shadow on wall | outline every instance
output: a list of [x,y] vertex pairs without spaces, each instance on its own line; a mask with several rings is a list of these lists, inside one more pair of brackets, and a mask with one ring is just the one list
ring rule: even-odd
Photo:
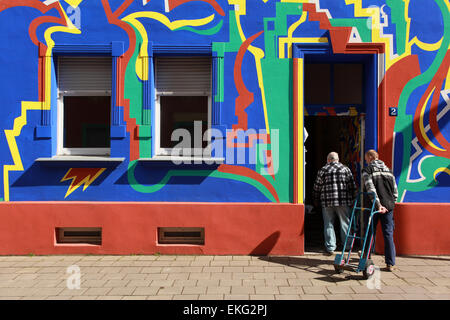
[[276,231],[269,236],[265,239],[256,247],[251,251],[249,255],[267,255],[271,252],[278,241],[278,240],[280,236],[280,231]]

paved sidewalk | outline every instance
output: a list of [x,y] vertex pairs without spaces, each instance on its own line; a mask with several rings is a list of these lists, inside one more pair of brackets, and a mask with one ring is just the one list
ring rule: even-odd
[[[318,254],[306,254],[302,256],[279,257],[233,256],[142,255],[122,256],[95,256],[91,255],[63,256],[0,256],[0,299],[107,299],[222,300],[280,300],[284,299],[295,300],[336,300],[394,300],[431,299],[450,300],[450,256],[419,256],[397,257],[397,271],[393,272],[384,271],[384,256],[377,255],[373,256],[374,263],[381,268],[380,276],[370,283],[363,279],[362,274],[346,271],[341,274],[336,274],[333,266],[334,257]],[[78,267],[81,273],[78,279],[76,272]],[[76,288],[79,283],[79,289],[69,289],[68,285]]]

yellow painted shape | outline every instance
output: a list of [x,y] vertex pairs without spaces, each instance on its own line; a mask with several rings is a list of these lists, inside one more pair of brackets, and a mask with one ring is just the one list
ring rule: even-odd
[[4,187],[4,201],[9,201],[10,196],[9,191],[9,171],[22,171],[24,170],[16,140],[16,137],[20,136],[22,128],[27,124],[27,110],[42,110],[42,102],[38,102],[22,101],[21,106],[21,115],[14,120],[13,130],[4,130],[5,135],[11,154],[13,161],[13,165],[3,165]]
[[421,41],[416,37],[415,37],[410,41],[409,45],[411,46],[415,44],[416,45],[421,49],[427,51],[436,51],[440,48],[442,43],[442,39],[435,43],[429,44],[431,43],[425,43]]
[[297,150],[297,155],[298,159],[297,166],[298,177],[297,184],[297,192],[298,190],[297,198],[299,203],[303,203],[304,185],[304,158],[304,143],[303,139],[304,125],[303,121],[304,117],[304,103],[303,99],[304,97],[303,86],[304,80],[303,75],[304,63],[304,59],[299,58],[298,61],[298,71],[297,69],[298,85],[297,89],[298,95],[298,101],[297,112],[298,118],[296,119],[297,123],[297,143],[298,141]]
[[[362,8],[362,0],[345,0],[346,5],[354,5],[354,13],[355,17],[371,17],[372,24],[371,28],[372,32],[372,43],[384,43],[385,45],[387,54],[385,55],[386,63],[386,70],[390,68],[394,63],[406,56],[411,54],[410,47],[408,51],[408,40],[406,40],[406,46],[404,54],[395,58],[391,58],[390,54],[394,48],[391,48],[389,38],[380,36],[380,8],[376,7],[366,8]],[[408,9],[409,0],[403,0],[405,3],[405,20],[407,23],[407,34],[406,39],[409,39],[410,19],[408,18],[407,7]]]
[[[292,44],[297,43],[327,43],[328,39],[325,37],[321,37],[317,38],[313,37],[298,37],[290,38],[283,37],[285,38],[279,38],[279,58],[281,59],[288,58],[292,58]],[[286,57],[285,49],[287,43],[288,45],[287,55]]]
[[84,0],[65,0],[65,2],[72,6],[74,8],[78,7],[78,5]]
[[27,124],[27,110],[50,110],[51,90],[51,60],[52,50],[54,46],[54,42],[51,38],[51,35],[55,32],[81,33],[81,31],[76,28],[68,18],[63,9],[62,11],[68,26],[56,26],[48,28],[45,32],[44,35],[47,45],[47,50],[45,58],[45,65],[44,86],[45,90],[44,95],[44,101],[21,101],[21,115],[14,120],[13,129],[9,130],[4,130],[7,141],[13,161],[13,165],[3,165],[4,197],[4,201],[9,201],[10,197],[9,186],[9,171],[22,171],[24,170],[17,144],[16,138],[20,136],[22,128]]
[[172,30],[187,26],[192,26],[192,27],[205,25],[209,23],[214,19],[215,15],[213,14],[207,17],[199,19],[170,21],[166,16],[160,13],[156,12],[148,12],[144,11],[142,12],[136,12],[129,15],[123,18],[122,20],[130,24],[136,28],[141,36],[143,40],[140,50],[140,54],[135,66],[137,76],[143,81],[147,81],[149,77],[148,72],[148,61],[146,57],[148,57],[148,34],[145,28],[140,21],[136,19],[143,18],[149,18],[157,21],[161,23],[167,27]]
[[449,176],[450,174],[450,169],[446,167],[441,167],[443,168],[438,168],[434,173],[434,180],[436,180],[437,173],[438,174],[442,172],[444,172],[448,174]]
[[426,141],[428,145],[437,150],[441,151],[445,151],[446,150],[438,147],[434,144],[431,141],[428,137],[425,130],[423,120],[424,120],[424,116],[425,110],[429,100],[433,93],[435,89],[433,89],[428,96],[423,106],[422,107],[420,115],[420,119],[419,123],[420,129],[422,135]]
[[[263,81],[262,69],[261,64],[261,59],[263,59],[265,55],[264,51],[259,48],[250,45],[248,49],[254,56],[257,74],[258,82],[259,87],[261,91],[262,100],[264,115],[266,130],[266,132],[270,134],[270,128],[268,119],[267,106]],[[240,20],[240,15],[246,15],[246,0],[228,0],[229,5],[237,5],[235,14],[237,27],[239,32],[240,38],[243,43],[246,39],[245,35],[244,35]]]
[[60,181],[61,182],[69,180],[73,180],[67,192],[66,193],[65,198],[68,196],[82,185],[84,184],[83,189],[84,192],[90,185],[100,174],[106,170],[106,168],[100,168],[100,170],[92,177],[88,175],[82,180],[75,185],[73,185],[74,181],[76,180],[77,176],[69,176],[70,173],[72,169],[71,167],[66,174]]

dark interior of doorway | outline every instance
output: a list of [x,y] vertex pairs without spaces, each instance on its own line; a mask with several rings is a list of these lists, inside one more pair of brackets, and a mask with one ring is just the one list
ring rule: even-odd
[[[340,158],[340,162],[350,167],[355,167],[354,156],[350,151],[355,148],[351,144],[359,143],[359,135],[354,128],[355,117],[349,116],[305,116],[304,123],[308,136],[305,145],[306,152],[305,157],[305,206],[312,206],[313,202],[312,191],[314,182],[318,171],[326,164],[327,154],[333,151],[338,152]],[[320,206],[319,208],[314,208],[313,213],[308,213],[309,210],[305,210],[305,252],[321,252],[324,250],[323,219]],[[342,248],[340,239],[339,228],[339,221],[336,217],[335,222],[335,226],[337,245],[337,251]],[[354,177],[357,184],[358,185],[357,177]]]

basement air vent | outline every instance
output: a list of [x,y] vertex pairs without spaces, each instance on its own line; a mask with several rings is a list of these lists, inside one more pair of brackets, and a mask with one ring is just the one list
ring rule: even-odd
[[158,227],[158,244],[191,244],[204,245],[204,228],[196,227]]
[[56,236],[56,242],[59,244],[83,244],[102,245],[102,228],[72,227],[68,228],[55,228]]

